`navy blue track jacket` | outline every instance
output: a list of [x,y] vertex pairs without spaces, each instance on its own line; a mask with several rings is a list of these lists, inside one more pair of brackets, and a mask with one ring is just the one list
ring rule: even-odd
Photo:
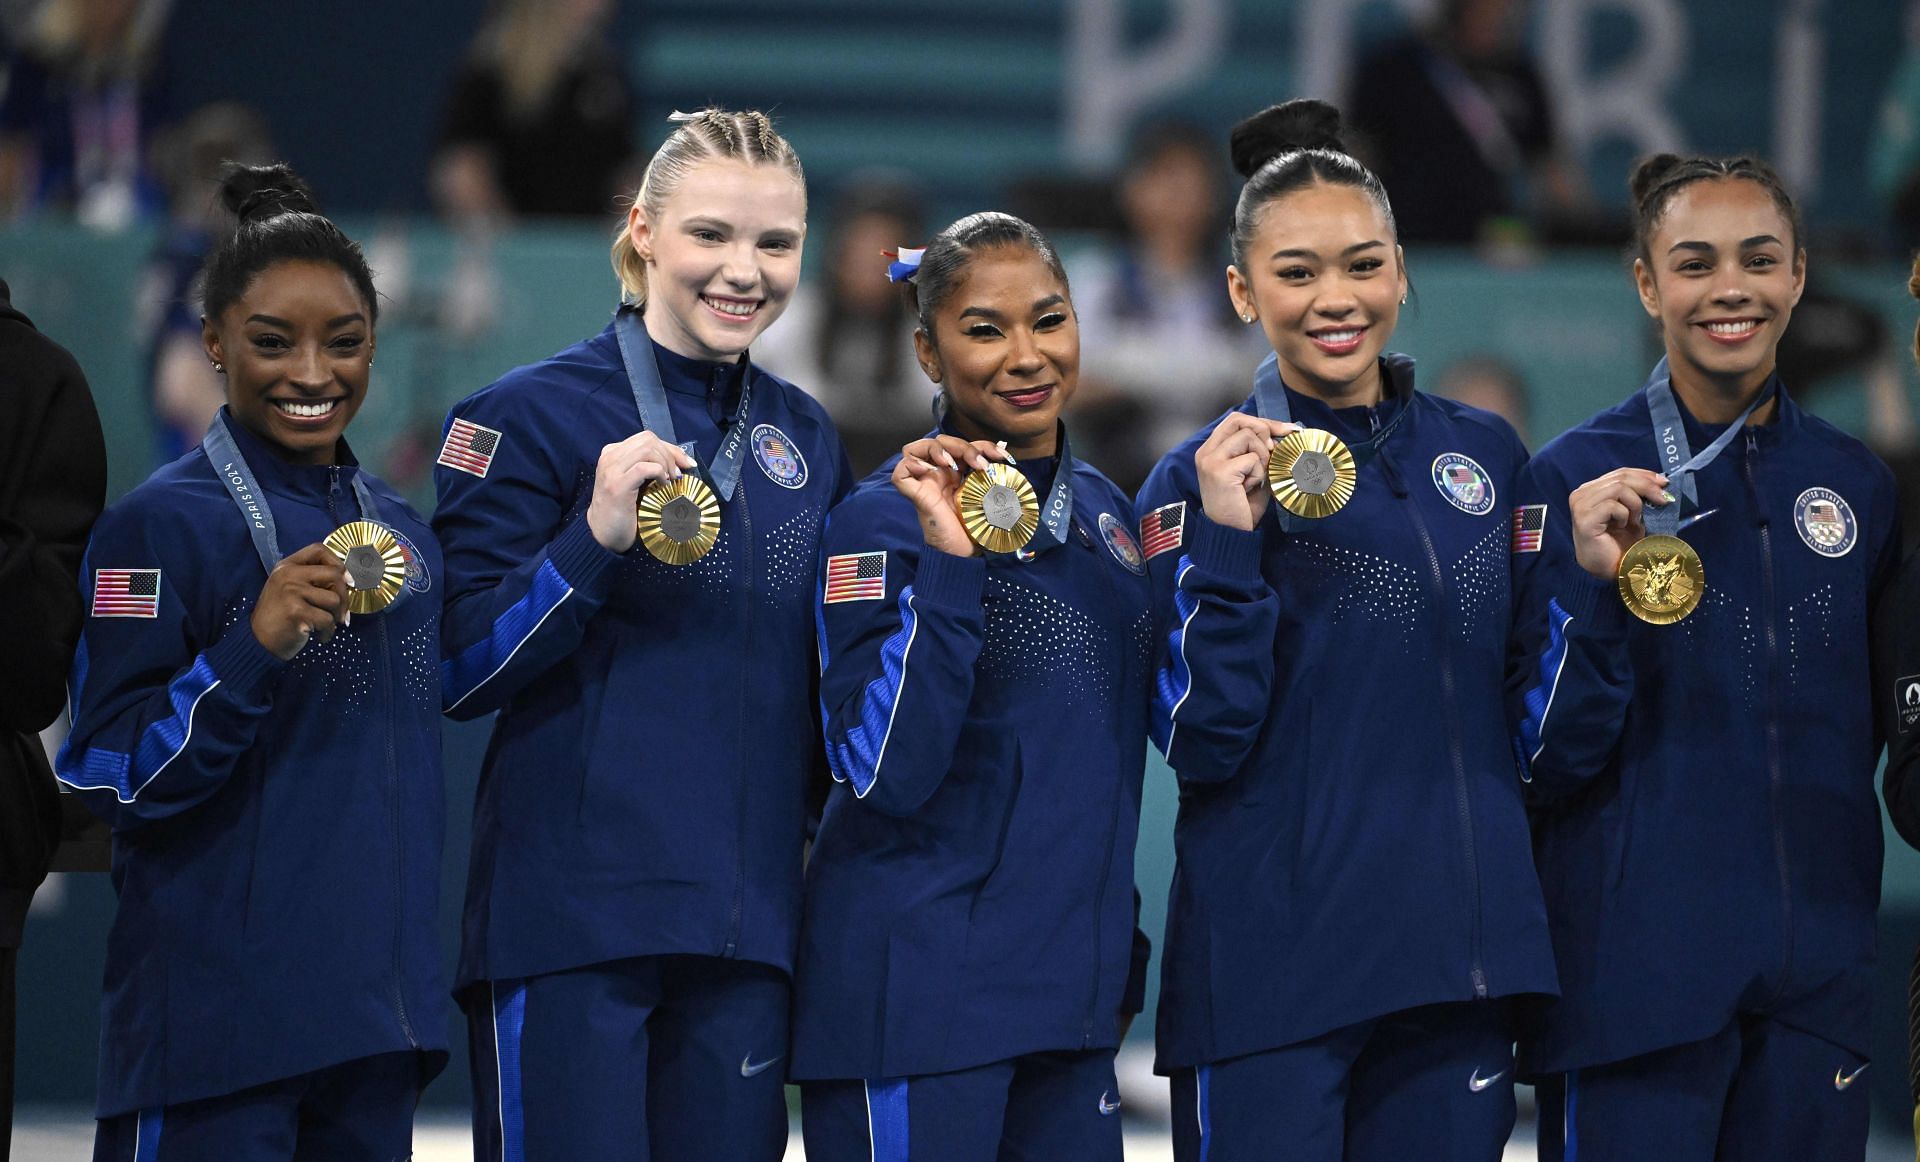
[[1552,955],[1501,698],[1510,617],[1508,497],[1526,453],[1509,426],[1485,412],[1413,391],[1413,361],[1393,354],[1383,362],[1392,391],[1377,407],[1335,409],[1288,390],[1293,419],[1358,445],[1410,408],[1376,459],[1360,468],[1356,496],[1337,514],[1284,532],[1273,504],[1251,533],[1216,525],[1203,514],[1193,457],[1217,421],[1168,454],[1150,476],[1137,501],[1159,617],[1153,735],[1180,780],[1180,803],[1158,1026],[1158,1068],[1164,1072],[1296,1043],[1384,1014],[1432,1003],[1555,991]]
[[654,345],[677,434],[708,465],[732,416],[743,374],[753,377],[750,450],[712,552],[685,567],[662,564],[640,547],[618,556],[595,541],[585,519],[601,449],[642,429],[612,326],[596,336],[505,377],[455,406],[436,475],[440,503],[433,521],[447,553],[449,578],[443,685],[449,714],[462,720],[499,710],[480,779],[458,983],[531,976],[624,957],[677,953],[737,957],[790,969],[798,927],[809,779],[825,782],[814,703],[813,583],[825,514],[852,484],[840,440],[824,410],[801,390],[750,365],[696,363]]
[[[1644,390],[1558,438],[1535,456],[1516,491],[1516,524],[1543,522],[1539,550],[1516,552],[1517,653],[1511,685],[1520,756],[1530,766],[1539,869],[1547,897],[1563,992],[1527,1053],[1531,1069],[1554,1071],[1614,1061],[1711,1036],[1741,1012],[1767,1011],[1865,1056],[1883,836],[1872,782],[1880,746],[1870,688],[1868,609],[1897,564],[1899,526],[1891,472],[1859,442],[1800,409],[1781,389],[1773,420],[1750,427],[1696,478],[1699,501],[1683,508],[1680,534],[1701,554],[1707,588],[1697,610],[1670,627],[1642,623],[1623,606],[1615,581],[1592,578],[1575,560],[1568,515],[1571,491],[1621,466],[1656,469],[1660,460]],[[1725,429],[1700,424],[1679,406],[1694,453]]]
[[[435,922],[445,813],[440,761],[439,635],[443,576],[438,548],[424,521],[392,490],[363,473],[384,522],[403,538],[410,578],[397,602],[280,661],[253,636],[249,619],[266,577],[245,521],[208,459],[197,447],[110,506],[95,528],[81,576],[90,612],[71,674],[74,726],[57,764],[59,778],[113,825],[113,879],[120,902],[108,946],[96,1115],[103,1117],[227,1094],[361,1057],[416,1048],[444,1051],[446,1003]],[[291,465],[234,423],[235,440],[271,504],[281,555],[291,554],[361,516],[351,484],[358,467]]]
[[[797,984],[793,1078],[799,1080],[896,1077],[953,1071],[1033,1052],[1115,1047],[1120,1013],[1140,1010],[1147,948],[1135,939],[1133,864],[1145,754],[1150,641],[1149,590],[1124,494],[1085,463],[1074,463],[1072,532],[1028,561],[1009,556],[963,558],[925,547],[913,504],[890,484],[896,455],[834,510],[826,536],[819,632],[825,667],[820,696],[834,785],[809,864],[806,919]],[[1054,470],[1050,462],[1021,464],[1045,504]]]

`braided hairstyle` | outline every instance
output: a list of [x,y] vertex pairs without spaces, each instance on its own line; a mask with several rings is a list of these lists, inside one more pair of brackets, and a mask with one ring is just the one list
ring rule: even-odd
[[1764,160],[1746,155],[1729,158],[1685,157],[1670,153],[1661,153],[1642,160],[1629,177],[1629,188],[1635,210],[1633,236],[1635,252],[1642,261],[1651,263],[1651,239],[1671,201],[1685,188],[1699,181],[1746,180],[1763,188],[1790,226],[1792,250],[1798,255],[1802,225],[1799,210],[1776,172]]
[[[675,113],[671,119],[678,125],[652,157],[633,201],[655,219],[694,165],[710,158],[736,159],[753,164],[781,164],[800,185],[804,197],[805,179],[801,164],[790,143],[775,130],[768,115],[758,110],[731,112],[713,106],[692,114]],[[624,220],[614,234],[610,257],[627,302],[643,306],[647,296],[645,264],[634,247]]]
[[1337,108],[1317,99],[1296,99],[1266,109],[1243,120],[1230,133],[1230,151],[1234,168],[1247,179],[1235,206],[1231,237],[1233,262],[1247,275],[1246,256],[1259,227],[1262,212],[1268,204],[1316,182],[1360,188],[1380,208],[1390,231],[1397,237],[1394,215],[1384,186],[1373,172],[1347,152],[1342,140],[1342,118]]
[[259,273],[281,261],[307,261],[334,265],[348,276],[365,304],[370,324],[377,320],[378,303],[371,272],[359,245],[347,237],[333,222],[320,214],[307,185],[285,164],[255,166],[230,163],[224,168],[218,197],[238,221],[234,230],[215,245],[201,269],[200,294],[203,314],[214,319],[241,296]]

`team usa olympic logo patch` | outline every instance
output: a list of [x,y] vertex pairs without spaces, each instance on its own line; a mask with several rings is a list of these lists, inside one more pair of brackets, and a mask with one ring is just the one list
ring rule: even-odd
[[1492,512],[1496,498],[1492,481],[1478,463],[1464,454],[1449,452],[1436,457],[1432,466],[1432,479],[1437,489],[1453,506],[1470,515],[1482,516]]
[[1850,506],[1838,493],[1826,488],[1814,487],[1802,492],[1794,504],[1794,524],[1804,543],[1821,555],[1835,558],[1847,555],[1857,542],[1858,525]]
[[1145,559],[1126,524],[1111,514],[1103,512],[1098,519],[1099,528],[1109,550],[1118,562],[1137,575],[1145,575]]
[[751,444],[756,461],[767,476],[777,484],[789,489],[800,489],[807,481],[807,468],[803,457],[793,442],[777,426],[761,424],[755,427],[751,435]]
[[423,555],[414,544],[399,530],[390,526],[385,526],[393,537],[402,556],[405,568],[405,588],[417,593],[427,593],[431,587],[431,579],[428,565]]

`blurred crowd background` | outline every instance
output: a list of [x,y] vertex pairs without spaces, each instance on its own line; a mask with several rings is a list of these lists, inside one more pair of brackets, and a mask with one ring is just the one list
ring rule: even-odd
[[[383,297],[378,370],[351,438],[360,456],[430,510],[432,461],[448,405],[503,373],[600,329],[617,299],[606,246],[670,111],[709,104],[770,109],[808,168],[807,285],[753,355],[823,399],[864,471],[928,425],[933,389],[918,371],[882,256],[977,208],[1010,209],[1052,233],[1067,259],[1083,333],[1083,380],[1071,414],[1076,449],[1131,491],[1165,449],[1246,394],[1262,337],[1234,319],[1225,295],[1228,126],[1259,107],[1302,94],[1337,100],[1393,199],[1416,294],[1392,346],[1420,359],[1422,386],[1504,413],[1533,446],[1638,386],[1658,347],[1628,280],[1625,174],[1634,157],[1658,150],[1765,154],[1783,173],[1807,212],[1810,285],[1780,353],[1786,382],[1809,407],[1866,438],[1900,473],[1920,519],[1920,448],[1906,266],[1920,239],[1920,1],[1839,0],[971,0],[963,5],[872,0],[422,0],[258,6],[203,0],[0,0],[0,275],[39,328],[74,351],[91,379],[108,435],[114,495],[197,443],[222,395],[201,348],[192,275],[222,219],[212,194],[222,161],[285,159],[309,179],[327,211],[366,246]],[[43,894],[22,955],[21,1100],[84,1105],[91,1095],[100,945],[112,902],[104,877],[61,876]],[[1920,857],[1889,852],[1883,1112],[1900,1115],[1902,965],[1920,927]],[[1171,861],[1171,783],[1157,767],[1140,852],[1148,931],[1156,933]],[[449,940],[481,732],[450,726]],[[429,1101],[464,1101],[457,1064]]]

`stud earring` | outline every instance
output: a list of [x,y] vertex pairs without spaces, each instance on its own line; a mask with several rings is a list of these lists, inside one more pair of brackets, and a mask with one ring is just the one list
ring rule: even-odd
[[1403,294],[1398,302],[1402,305],[1406,305],[1409,301],[1409,297],[1407,294]]
[[219,361],[211,359],[210,363],[213,370],[218,374],[224,374],[224,365]]
[[1254,323],[1255,317],[1251,312],[1245,313],[1240,316],[1243,322],[1249,324]]

